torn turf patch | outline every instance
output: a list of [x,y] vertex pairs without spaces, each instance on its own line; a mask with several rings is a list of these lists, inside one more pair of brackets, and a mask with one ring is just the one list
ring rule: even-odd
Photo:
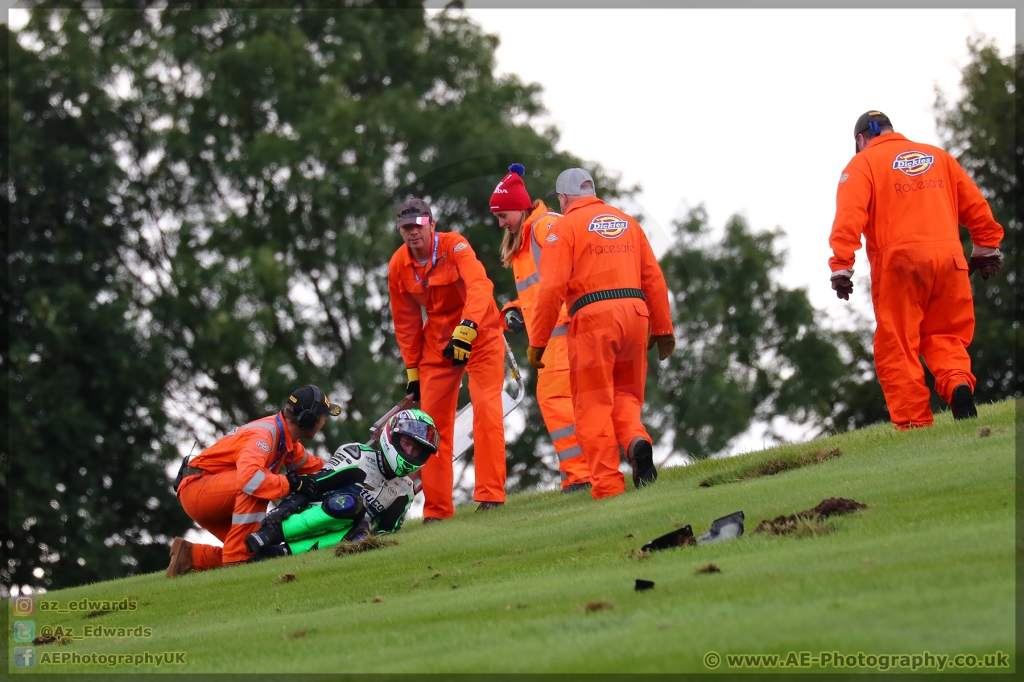
[[347,542],[339,544],[335,548],[335,555],[340,556],[358,553],[393,545],[397,545],[398,541],[391,539],[383,539],[377,536],[371,535],[357,542]]
[[790,515],[782,515],[769,520],[762,520],[753,533],[768,533],[774,535],[796,534],[801,536],[822,535],[832,531],[832,527],[821,522],[829,517],[846,514],[861,509],[866,509],[866,505],[851,499],[841,498],[828,498],[819,503],[816,507]]
[[708,487],[725,483],[733,483],[776,474],[814,464],[819,464],[827,460],[841,456],[842,452],[839,447],[828,449],[823,449],[794,456],[775,456],[765,460],[745,465],[732,471],[713,475],[704,479],[699,483],[699,487]]

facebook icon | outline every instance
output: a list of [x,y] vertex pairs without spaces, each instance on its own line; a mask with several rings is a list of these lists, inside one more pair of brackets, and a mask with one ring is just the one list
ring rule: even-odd
[[35,662],[34,655],[34,647],[15,647],[13,656],[14,660],[14,666],[17,668],[29,668],[34,667]]

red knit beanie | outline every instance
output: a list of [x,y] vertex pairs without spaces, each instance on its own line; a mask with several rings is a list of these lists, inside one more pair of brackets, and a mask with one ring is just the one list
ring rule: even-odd
[[518,163],[514,163],[509,167],[510,171],[497,185],[490,199],[490,212],[528,210],[533,206],[522,179],[525,172],[525,167]]

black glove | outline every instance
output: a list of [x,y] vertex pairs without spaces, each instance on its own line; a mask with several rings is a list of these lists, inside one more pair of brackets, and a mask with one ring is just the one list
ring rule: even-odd
[[277,507],[267,514],[265,520],[275,516],[275,521],[279,526],[281,522],[300,510],[303,506],[309,502],[308,498],[297,495],[288,495],[279,502]]
[[290,492],[305,496],[309,499],[315,498],[317,492],[317,482],[315,477],[311,475],[298,475],[290,473],[286,476],[289,482]]
[[671,355],[676,346],[676,340],[673,333],[666,335],[653,335],[649,337],[648,344],[648,351],[657,344],[658,348],[659,361],[663,361]]
[[526,328],[524,319],[520,308],[513,307],[504,311],[504,321],[510,332],[514,334],[522,333]]
[[982,279],[985,280],[999,272],[1001,268],[1001,257],[997,255],[990,256],[978,257],[972,256],[968,264],[969,278],[976,271],[980,271]]
[[850,277],[843,275],[831,278],[831,286],[833,290],[835,290],[838,298],[848,301],[853,289],[853,284]]
[[477,331],[477,323],[463,319],[455,329],[450,340],[441,354],[446,358],[451,359],[453,367],[467,364],[471,351],[472,343],[478,335]]
[[414,400],[418,402],[421,400],[420,387],[418,368],[407,368],[407,377],[406,392],[407,396],[412,396]]

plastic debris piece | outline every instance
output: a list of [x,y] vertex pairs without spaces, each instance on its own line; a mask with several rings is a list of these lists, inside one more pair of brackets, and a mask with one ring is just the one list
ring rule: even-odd
[[694,536],[690,525],[686,525],[659,537],[645,544],[641,549],[642,552],[647,552],[686,546],[690,544],[694,544]]
[[699,544],[711,544],[733,539],[743,534],[744,514],[743,510],[737,512],[713,521],[710,529],[705,533],[696,539]]
[[656,584],[652,581],[640,579],[636,579],[635,584],[635,591],[640,592],[653,589]]

